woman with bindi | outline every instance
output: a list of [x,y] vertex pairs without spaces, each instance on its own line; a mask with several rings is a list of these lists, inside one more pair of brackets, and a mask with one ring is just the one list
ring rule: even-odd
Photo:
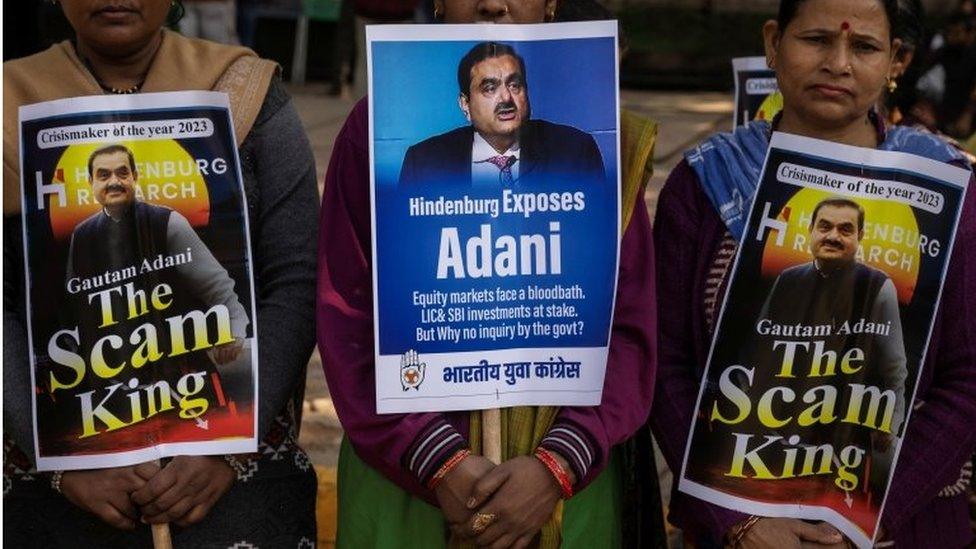
[[[680,470],[716,320],[727,289],[741,229],[723,220],[745,214],[754,194],[773,130],[855,146],[912,153],[966,168],[968,164],[958,151],[936,136],[907,127],[889,127],[874,107],[900,69],[897,58],[900,42],[891,29],[897,21],[896,0],[781,0],[777,17],[762,27],[767,61],[774,70],[784,99],[783,111],[770,122],[756,121],[731,133],[713,137],[689,152],[672,172],[661,193],[655,222],[656,262],[669,268],[658,271],[660,342],[658,379],[650,424],[672,470]],[[896,546],[964,546],[972,541],[964,493],[946,489],[955,483],[976,442],[971,426],[976,415],[976,324],[948,320],[976,316],[976,294],[967,281],[976,279],[976,264],[970,259],[976,252],[976,197],[967,196],[938,315],[919,383],[917,397],[882,516],[879,540],[894,541]],[[844,547],[848,541],[829,524],[747,515],[673,491],[669,517],[695,546],[727,545],[750,548],[807,547]],[[737,192],[742,198],[740,211],[720,213],[712,195]]]

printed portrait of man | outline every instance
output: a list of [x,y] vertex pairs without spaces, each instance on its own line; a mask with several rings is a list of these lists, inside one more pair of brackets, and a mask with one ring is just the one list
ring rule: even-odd
[[560,182],[575,183],[605,183],[604,163],[594,138],[589,134],[573,127],[531,118],[528,76],[523,58],[509,45],[492,42],[483,42],[476,45],[461,59],[457,71],[459,91],[458,106],[470,124],[427,139],[410,147],[407,151],[401,168],[399,181],[401,185],[429,184],[433,183],[468,184],[478,187],[507,187]]
[[[215,305],[224,305],[229,313],[231,332],[235,341],[207,349],[207,354],[215,365],[235,361],[241,353],[250,320],[234,289],[235,282],[203,242],[183,215],[166,207],[150,204],[137,198],[138,173],[133,152],[123,145],[113,144],[96,149],[88,158],[88,170],[93,194],[101,209],[77,225],[72,233],[66,272],[69,293],[73,293],[82,349],[88,350],[98,340],[108,335],[117,335],[127,342],[134,327],[148,322],[156,326],[163,354],[170,339],[165,330],[164,318],[194,310],[206,312]],[[106,364],[117,365],[131,359],[132,347],[126,344],[120,348],[104,343],[100,348]],[[108,324],[100,297],[92,294],[105,290],[111,304],[112,324]],[[154,298],[153,290],[163,284],[170,288]],[[129,299],[128,282],[139,295],[134,299]],[[87,283],[92,289],[79,292],[71,289]],[[170,258],[171,265],[165,268],[166,258]]]
[[[857,261],[857,252],[864,235],[865,211],[858,203],[843,197],[830,197],[819,202],[814,209],[809,230],[809,241],[813,261],[784,270],[777,278],[759,316],[756,330],[779,332],[770,339],[808,342],[809,348],[798,351],[793,363],[793,378],[786,383],[768,379],[773,373],[765,373],[766,382],[782,385],[789,384],[798,396],[816,385],[831,384],[838,388],[837,415],[845,418],[851,398],[851,384],[867,384],[889,394],[878,399],[877,424],[881,424],[892,399],[890,435],[876,430],[871,433],[875,451],[887,451],[905,416],[905,385],[908,373],[896,288],[892,280],[883,272]],[[825,427],[830,433],[822,433],[821,441],[850,444],[855,441],[849,423],[837,421]],[[779,372],[785,351],[782,347],[765,359],[774,361],[763,368]],[[844,356],[851,357],[854,373],[841,372]],[[813,363],[819,364],[821,376],[809,376]],[[868,410],[869,396],[864,396],[862,417]],[[817,443],[805,436],[805,442]],[[832,370],[835,375],[823,375]],[[770,348],[768,340],[763,346]]]

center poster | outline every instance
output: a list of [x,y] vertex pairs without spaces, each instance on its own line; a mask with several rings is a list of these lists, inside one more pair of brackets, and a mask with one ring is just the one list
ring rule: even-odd
[[598,405],[601,400],[614,302],[619,251],[619,126],[616,22],[535,25],[376,26],[367,29],[369,89],[377,412],[381,413],[480,409],[525,405]]

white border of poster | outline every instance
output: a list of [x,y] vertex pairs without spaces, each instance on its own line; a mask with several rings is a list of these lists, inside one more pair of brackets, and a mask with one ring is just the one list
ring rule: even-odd
[[[606,332],[597,345],[558,347],[563,340],[552,339],[549,345],[530,346],[520,345],[514,338],[511,348],[484,350],[459,349],[455,351],[420,353],[426,368],[426,392],[407,391],[401,379],[404,354],[381,354],[380,312],[382,295],[377,274],[372,277],[377,405],[378,414],[427,411],[469,410],[524,405],[598,405],[601,401],[616,292],[616,269],[619,264],[620,204],[620,177],[619,53],[615,45],[613,55],[613,83],[615,95],[615,153],[613,182],[616,186],[614,236],[617,242],[613,256],[613,278]],[[578,39],[612,39],[616,46],[617,26],[615,21],[529,25],[367,25],[367,75],[375,71],[374,44],[385,42],[463,42],[496,41],[515,44]],[[370,76],[368,86],[369,110],[370,196],[372,216],[372,234],[377,235],[377,190],[376,109],[374,79]],[[443,382],[450,377],[467,378],[472,382],[470,388]],[[377,241],[374,237],[371,252],[374,266],[378,264]],[[572,66],[573,58],[559,61]],[[532,66],[526,70],[532,83]]]

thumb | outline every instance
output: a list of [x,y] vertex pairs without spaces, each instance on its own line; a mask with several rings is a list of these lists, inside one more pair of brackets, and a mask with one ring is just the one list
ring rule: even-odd
[[496,491],[500,488],[509,477],[510,473],[505,468],[497,467],[490,471],[477,481],[473,487],[471,496],[466,505],[468,509],[475,509],[481,505]]
[[820,522],[813,524],[798,520],[794,522],[795,526],[794,531],[801,540],[828,545],[840,543],[843,541],[843,537],[836,528],[825,522]]

